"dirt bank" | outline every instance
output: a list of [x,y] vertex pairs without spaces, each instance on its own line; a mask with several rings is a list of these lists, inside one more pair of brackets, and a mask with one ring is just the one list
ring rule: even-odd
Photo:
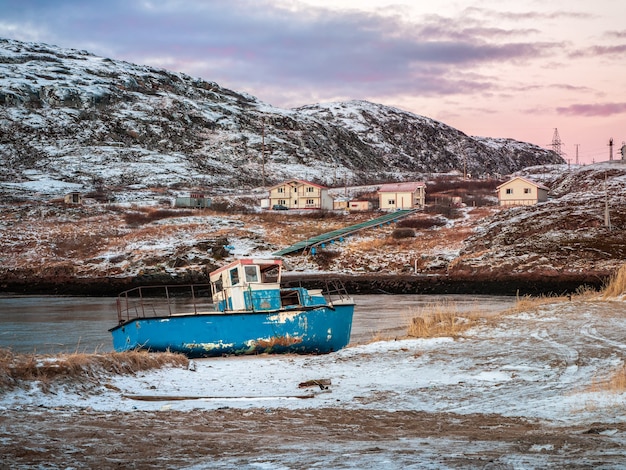
[[[308,287],[320,287],[325,280],[331,278],[341,279],[350,294],[375,294],[379,293],[402,294],[432,294],[545,295],[554,294],[561,295],[574,292],[582,285],[597,289],[603,285],[609,277],[610,273],[590,271],[586,273],[566,273],[548,276],[531,273],[493,276],[489,273],[423,275],[418,274],[396,275],[376,274],[288,273],[283,277],[287,285],[301,284]],[[124,290],[139,286],[173,284],[207,283],[208,279],[197,275],[187,278],[173,277],[162,275],[127,278],[104,277],[100,278],[32,278],[28,279],[6,278],[0,280],[0,293],[11,293],[29,295],[70,295],[93,296],[114,296]]]
[[223,410],[188,412],[161,411],[157,412],[111,413],[35,409],[0,413],[0,448],[2,452],[2,468],[29,468],[40,466],[59,468],[178,468],[186,466],[197,468],[251,468],[255,465],[285,468],[312,468],[320,465],[327,468],[357,468],[367,462],[395,462],[396,467],[428,464],[446,468],[466,468],[470,467],[511,468],[518,465],[592,468],[600,464],[612,466],[624,463],[618,444],[601,433],[606,429],[625,431],[626,425],[605,425],[554,427],[538,421],[492,415],[463,415],[439,413],[325,409],[288,410],[282,409]]

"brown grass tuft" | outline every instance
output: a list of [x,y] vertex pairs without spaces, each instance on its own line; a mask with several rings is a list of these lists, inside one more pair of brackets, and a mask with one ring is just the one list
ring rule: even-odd
[[[543,295],[534,297],[534,296],[529,295],[519,296],[516,297],[516,302],[514,306],[505,311],[506,314],[517,313],[528,311],[537,310],[540,306],[560,302],[572,300],[572,296]],[[581,291],[582,296],[587,291]]]
[[592,382],[588,390],[595,393],[604,392],[613,393],[617,394],[626,391],[626,365],[623,365],[611,372],[608,378],[597,379]]
[[441,302],[427,305],[419,312],[417,316],[412,317],[407,328],[407,336],[417,338],[451,337],[455,338],[460,336],[464,332],[481,321],[486,317],[478,311],[460,312],[456,304],[448,302]]
[[616,393],[620,393],[626,391],[626,366],[623,366],[615,372],[610,379],[608,383],[608,389]]
[[8,349],[0,348],[0,392],[19,386],[22,382],[35,381],[41,382],[45,387],[54,381],[90,379],[99,377],[105,374],[132,374],[142,371],[170,366],[177,367],[187,367],[189,362],[185,355],[172,353],[150,353],[143,351],[116,352],[100,354],[90,354],[80,353],[53,355],[17,354]]
[[626,263],[611,277],[607,285],[604,289],[602,293],[602,298],[605,299],[612,297],[617,297],[626,293]]

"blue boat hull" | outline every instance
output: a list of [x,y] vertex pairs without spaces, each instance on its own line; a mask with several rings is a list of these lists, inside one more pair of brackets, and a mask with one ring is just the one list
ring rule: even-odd
[[323,354],[339,350],[349,344],[354,308],[354,304],[340,304],[331,308],[324,306],[307,309],[287,309],[265,312],[221,313],[221,312],[141,318],[135,318],[111,329],[114,349],[118,351],[141,349],[152,351],[168,351],[182,353],[190,357],[207,357],[267,353]]

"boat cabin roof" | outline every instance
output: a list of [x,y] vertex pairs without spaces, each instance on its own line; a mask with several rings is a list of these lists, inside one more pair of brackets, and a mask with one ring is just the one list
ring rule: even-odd
[[275,267],[282,267],[283,263],[282,259],[267,259],[245,258],[241,258],[230,263],[210,273],[210,282],[216,282],[220,277],[223,272],[231,270],[235,267],[249,265],[258,265],[262,272],[270,268]]

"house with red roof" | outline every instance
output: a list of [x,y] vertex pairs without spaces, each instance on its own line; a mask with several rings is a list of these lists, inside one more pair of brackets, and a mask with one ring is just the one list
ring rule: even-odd
[[425,183],[421,182],[404,182],[400,183],[393,183],[383,184],[378,191],[379,199],[379,209],[386,211],[392,211],[402,209],[406,209],[423,208],[425,204]]
[[333,210],[333,200],[328,193],[328,188],[324,186],[304,180],[292,179],[269,188],[269,208],[277,210],[292,209],[316,209]]

